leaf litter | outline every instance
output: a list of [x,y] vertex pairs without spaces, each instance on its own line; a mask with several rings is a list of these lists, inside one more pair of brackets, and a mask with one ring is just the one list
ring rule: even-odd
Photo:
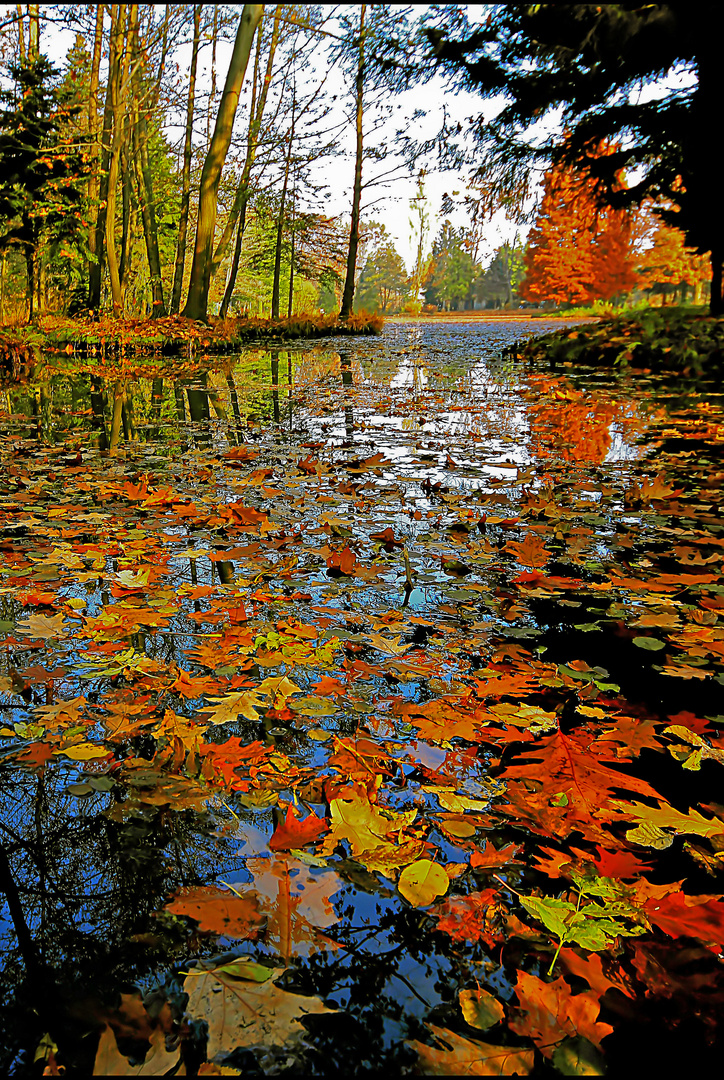
[[[724,659],[721,499],[722,408],[715,388],[670,377],[552,368],[499,351],[539,325],[389,326],[382,338],[334,352],[327,346],[274,355],[260,349],[203,375],[216,419],[190,422],[182,392],[195,376],[152,367],[122,372],[134,412],[126,442],[108,452],[95,447],[90,374],[77,362],[48,360],[39,386],[6,390],[2,434],[2,753],[11,870],[45,906],[15,913],[7,947],[21,969],[19,1003],[40,955],[52,985],[76,987],[19,1029],[32,1054],[96,1072],[244,1070],[252,1057],[265,1072],[322,1068],[320,1055],[333,1051],[348,1070],[387,1066],[434,1073],[525,1074],[551,1067],[568,1076],[602,1069],[720,1047],[724,807],[716,801],[724,750],[721,708]],[[83,925],[110,928],[96,958],[74,959]],[[65,893],[80,898],[77,919],[60,902]],[[161,409],[150,379],[165,381]]]

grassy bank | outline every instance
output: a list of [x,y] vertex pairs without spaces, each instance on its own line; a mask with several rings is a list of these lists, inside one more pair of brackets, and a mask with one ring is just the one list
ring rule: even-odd
[[155,319],[136,319],[128,318],[74,319],[50,316],[36,324],[6,328],[0,331],[0,372],[7,378],[19,379],[42,351],[88,352],[104,356],[158,353],[163,355],[188,357],[231,353],[252,342],[318,338],[336,335],[364,335],[380,333],[383,325],[382,317],[363,312],[342,321],[335,315],[302,314],[283,319],[243,318],[213,319],[207,324],[178,316]]
[[665,370],[691,374],[716,373],[722,370],[722,351],[724,347],[724,319],[705,316],[700,308],[673,307],[640,309],[616,317],[606,318],[579,328],[565,329],[541,336],[514,349],[517,356],[539,358],[545,357],[557,363],[584,364],[638,368],[653,371]]

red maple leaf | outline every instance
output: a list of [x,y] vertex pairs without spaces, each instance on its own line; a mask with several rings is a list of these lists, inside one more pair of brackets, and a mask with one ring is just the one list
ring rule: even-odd
[[269,842],[269,849],[275,851],[297,849],[315,841],[321,835],[329,830],[329,821],[325,818],[318,818],[315,814],[311,814],[302,820],[298,818],[295,808],[291,803],[288,807],[285,821],[277,826]]

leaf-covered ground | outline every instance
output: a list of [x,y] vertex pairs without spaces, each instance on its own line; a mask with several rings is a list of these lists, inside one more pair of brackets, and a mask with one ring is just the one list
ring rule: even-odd
[[[100,372],[50,362],[41,383],[5,390],[2,423],[2,602],[0,887],[4,893],[2,1064],[19,1074],[66,1069],[68,1074],[195,1073],[370,1072],[572,1075],[721,1059],[724,807],[719,803],[724,755],[724,586],[721,573],[722,398],[711,385],[587,368],[552,374],[545,363],[499,357],[499,350],[546,325],[390,325],[380,339],[289,353],[254,351],[205,378],[215,420],[190,423],[181,382],[169,370]],[[106,422],[120,392],[126,438],[112,454],[94,448],[105,391]]]

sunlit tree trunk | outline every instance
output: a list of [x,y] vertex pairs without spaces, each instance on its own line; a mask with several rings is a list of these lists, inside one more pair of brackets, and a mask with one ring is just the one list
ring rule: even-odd
[[294,138],[295,119],[294,114],[294,101],[292,107],[292,114],[285,165],[283,184],[277,229],[272,295],[271,316],[277,320],[280,316],[280,282],[282,246],[286,205],[286,199]]
[[247,4],[243,8],[214,130],[201,175],[197,229],[188,298],[183,314],[189,318],[206,320],[207,312],[219,183],[230,143],[240,93],[254,37],[263,13],[263,5]]
[[29,4],[28,9],[29,34],[28,53],[28,58],[31,63],[39,58],[39,5]]
[[121,242],[119,272],[119,278],[125,306],[125,281],[130,259],[129,257],[131,229],[131,194],[130,171],[128,165],[128,149],[123,144],[121,148],[120,163],[121,197],[122,201],[121,228]]
[[98,206],[95,229],[94,249],[96,256],[96,262],[90,265],[88,306],[91,310],[96,311],[100,308],[106,229],[106,223],[108,215],[108,199],[112,145],[113,117],[113,86],[117,77],[117,68],[120,64],[120,57],[116,56],[117,27],[125,16],[125,5],[111,4],[111,21],[109,31],[109,75],[107,82],[102,128],[100,174],[98,192]]
[[[100,161],[97,144],[99,132],[98,97],[100,66],[102,47],[104,10],[104,5],[100,4],[96,6],[96,16],[93,53],[90,74],[88,108],[88,132],[92,156],[91,166],[89,171],[87,193],[89,206],[94,209],[98,200],[100,179]],[[88,245],[91,256],[97,257],[96,245],[97,233],[96,228],[90,228],[88,239]],[[90,258],[88,272],[90,282],[93,271],[94,260]]]
[[212,45],[211,72],[211,83],[209,96],[207,106],[206,131],[206,141],[207,151],[210,143],[211,125],[211,120],[216,92],[216,65],[218,22],[218,4],[213,4],[213,15],[211,41]]
[[111,105],[113,121],[113,136],[110,159],[106,219],[106,249],[114,314],[120,313],[123,303],[115,236],[116,194],[120,167],[121,146],[123,135],[125,85],[127,78],[128,50],[124,49],[123,35],[126,16],[126,5],[122,4],[118,6],[118,15],[112,36],[111,47],[109,83],[111,91]]
[[195,90],[200,34],[201,5],[197,3],[194,7],[193,22],[193,39],[189,78],[183,164],[181,204],[172,296],[171,303],[171,314],[179,314],[184,271],[188,226],[190,195],[190,182],[193,146],[192,142],[195,101]]
[[236,281],[245,226],[251,174],[257,153],[259,134],[272,77],[274,60],[279,38],[282,5],[276,5],[265,74],[257,97],[262,41],[261,27],[258,33],[249,123],[247,135],[247,150],[235,198],[220,240],[214,254],[211,273],[213,278],[227,252],[238,221],[234,254],[220,310],[220,317],[225,318],[229,307]]
[[293,187],[292,196],[291,216],[290,225],[290,239],[291,249],[290,260],[289,283],[287,313],[287,317],[291,319],[293,308],[294,278],[295,242],[295,197],[296,191]]
[[133,4],[130,13],[130,23],[132,63],[132,120],[134,156],[138,177],[139,199],[143,224],[152,293],[152,318],[166,316],[162,279],[153,183],[148,151],[148,130],[146,120],[140,107],[141,88],[140,84],[141,62],[138,23],[138,4]]
[[16,7],[17,17],[18,46],[18,56],[21,64],[25,64],[26,60],[26,51],[24,29],[24,18],[23,5],[17,3]]
[[355,167],[350,234],[345,282],[339,318],[346,319],[351,315],[354,296],[357,253],[359,244],[359,230],[362,178],[363,152],[363,105],[365,49],[364,40],[364,27],[366,11],[366,4],[360,6],[360,19],[358,65],[355,91],[356,95],[356,144]]

